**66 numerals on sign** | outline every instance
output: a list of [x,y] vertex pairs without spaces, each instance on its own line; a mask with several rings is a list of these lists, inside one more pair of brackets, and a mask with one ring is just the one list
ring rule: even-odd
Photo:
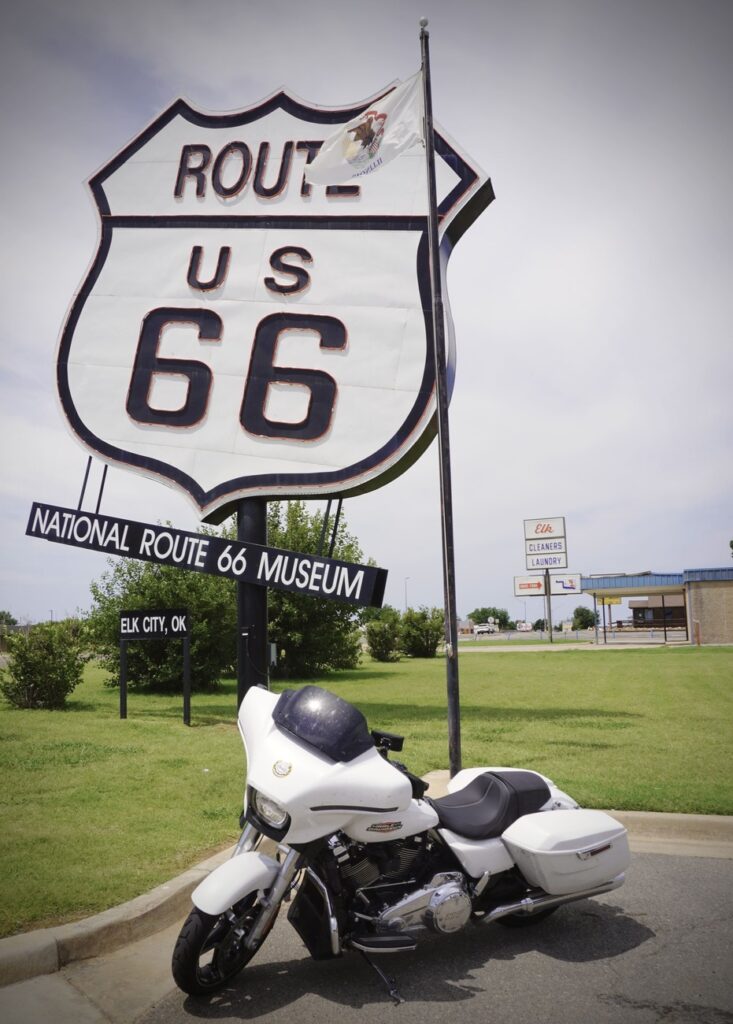
[[[278,312],[264,317],[256,326],[239,418],[242,428],[252,435],[276,439],[316,440],[325,434],[330,425],[337,397],[337,383],[331,375],[322,370],[274,365],[280,335],[287,331],[309,331],[317,334],[321,350],[343,350],[348,342],[345,325],[334,316],[300,313]],[[191,324],[197,329],[199,342],[222,342],[223,320],[210,308],[187,308],[165,306],[151,310],[144,318],[134,360],[126,407],[131,418],[140,424],[184,428],[194,427],[203,420],[208,408],[214,377],[209,366],[198,360],[165,357],[158,354],[162,336],[166,326]],[[286,284],[268,276],[263,281],[272,293],[292,294],[305,288],[311,279],[309,274],[302,266],[284,263],[284,256],[295,256],[305,262],[312,262],[312,255],[302,247],[279,247],[271,256],[270,265],[274,271],[294,277],[294,282]],[[267,417],[268,390],[274,384],[297,386],[307,389],[309,396],[305,417],[296,422],[276,420]],[[160,409],[151,405],[150,397],[155,375],[173,375],[187,379],[186,397],[179,409]],[[220,248],[214,280],[203,282],[198,278],[202,248],[196,245],[192,251],[186,283],[202,292],[225,283],[232,249]]]
[[217,559],[217,567],[220,573],[227,575],[233,574],[239,578],[246,571],[247,565],[247,561],[244,548],[239,550],[234,549],[234,554],[231,554],[233,545],[227,545]]

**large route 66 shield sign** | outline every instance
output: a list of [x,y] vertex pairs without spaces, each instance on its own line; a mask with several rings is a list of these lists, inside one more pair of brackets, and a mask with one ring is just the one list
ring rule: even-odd
[[[344,186],[315,186],[304,181],[304,170],[332,131],[369,106],[331,109],[311,107],[280,91],[254,108],[227,115],[204,114],[178,99],[89,181],[101,218],[100,244],[95,260],[74,301],[60,340],[57,372],[61,404],[76,436],[101,458],[159,478],[186,491],[209,521],[220,520],[244,496],[325,496],[361,493],[395,478],[421,454],[434,433],[435,394],[429,278],[425,160],[420,146],[399,156],[377,172]],[[493,196],[489,180],[439,130],[435,133],[442,258]]]

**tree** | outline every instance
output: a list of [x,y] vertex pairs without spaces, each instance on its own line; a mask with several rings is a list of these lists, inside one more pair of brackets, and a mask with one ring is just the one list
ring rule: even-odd
[[572,626],[572,630],[578,630],[590,628],[596,625],[597,621],[597,614],[590,609],[584,606],[579,606],[575,608],[573,615]]
[[476,609],[467,616],[475,624],[488,621],[490,619],[496,619],[500,629],[505,630],[510,627],[510,618],[507,610],[494,607],[482,607]]
[[[88,621],[90,636],[103,666],[110,674],[109,684],[117,685],[119,678],[119,613],[123,610],[154,608],[185,608],[189,611],[191,627],[190,645],[192,690],[212,690],[225,671],[232,671],[236,661],[236,616],[235,583],[229,579],[164,565],[129,559],[109,558],[110,569],[90,585],[94,603]],[[182,686],[182,655],[180,642],[163,639],[148,639],[129,643],[127,650],[128,687],[176,693]],[[201,532],[212,536],[216,531],[205,528]]]
[[89,656],[84,652],[84,635],[77,622],[66,621],[37,624],[25,633],[10,634],[7,641],[10,657],[7,671],[0,671],[0,689],[7,701],[19,708],[54,710],[64,708],[67,697],[81,681],[84,665]]
[[477,608],[468,614],[467,618],[475,625],[479,623],[486,622],[489,616],[490,608],[480,607],[482,608]]
[[[358,663],[361,647],[360,627],[363,615],[359,609],[330,600],[271,589],[268,602],[269,637],[277,646],[277,663],[272,676],[283,678],[311,678],[333,670],[355,668]],[[324,517],[318,513],[309,514],[303,501],[271,502],[268,506],[268,545],[306,553],[317,553]],[[356,538],[349,533],[345,519],[341,515],[332,557],[349,562],[363,562],[364,557]]]
[[8,610],[0,610],[0,631],[2,631],[4,627],[11,627],[17,625],[17,620]]
[[424,606],[418,609],[407,609],[402,618],[401,635],[401,647],[404,653],[411,657],[430,658],[435,657],[438,645],[444,634],[444,613],[442,609],[436,608],[429,609]]
[[400,637],[401,629],[400,612],[388,605],[380,609],[377,615],[370,615],[366,625],[367,646],[369,653],[374,660],[382,662],[393,662],[399,660],[400,654]]
[[545,618],[538,618],[533,624],[533,630],[539,632],[543,632],[546,628],[547,624]]

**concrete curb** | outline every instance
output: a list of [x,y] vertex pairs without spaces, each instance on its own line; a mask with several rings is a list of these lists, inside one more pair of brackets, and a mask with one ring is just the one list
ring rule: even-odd
[[70,962],[100,955],[157,932],[181,919],[190,909],[190,896],[195,887],[217,866],[231,855],[231,847],[204,861],[175,878],[132,900],[91,917],[67,924],[0,939],[0,987],[43,974],[55,972]]
[[[67,964],[108,953],[136,940],[155,934],[182,919],[191,907],[191,892],[213,869],[230,857],[233,847],[228,847],[175,878],[132,900],[88,918],[67,924],[0,939],[0,987],[58,971]],[[733,816],[710,816],[611,810],[612,814],[628,829],[632,851],[733,859]],[[431,785],[431,796],[445,795],[449,774],[444,770],[429,773],[424,777]]]

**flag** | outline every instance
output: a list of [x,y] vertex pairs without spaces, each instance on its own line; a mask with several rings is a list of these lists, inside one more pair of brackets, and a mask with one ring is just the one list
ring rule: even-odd
[[305,169],[305,180],[310,183],[327,185],[343,183],[372,173],[406,150],[424,142],[422,91],[422,73],[418,72],[371,105],[367,110],[342,126],[324,142],[317,156]]

